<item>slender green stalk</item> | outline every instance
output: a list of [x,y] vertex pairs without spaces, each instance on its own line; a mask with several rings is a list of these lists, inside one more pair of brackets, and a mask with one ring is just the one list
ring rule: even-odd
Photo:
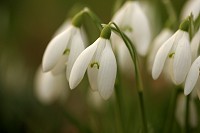
[[130,40],[119,28],[114,22],[110,22],[110,24],[112,24],[116,27],[111,29],[116,32],[121,36],[127,47],[129,51],[133,62],[135,66],[134,68],[135,68],[136,85],[138,94],[139,96],[139,100],[141,112],[142,122],[143,127],[143,131],[144,133],[148,133],[147,122],[145,111],[143,95],[143,86],[141,77],[139,67],[138,59],[136,50],[134,46]]
[[62,112],[66,119],[72,124],[76,127],[78,128],[81,133],[92,133],[92,132],[89,127],[88,127],[82,123],[71,114],[67,111],[63,109],[62,108]]
[[164,129],[164,133],[171,133],[173,128],[174,120],[175,113],[177,100],[178,95],[181,89],[182,88],[175,88],[174,90],[173,88],[172,94],[169,105],[168,112],[166,120]]
[[186,99],[186,103],[185,114],[185,133],[189,133],[190,129],[189,119],[189,115],[190,111],[189,113],[190,101],[190,95],[188,95]]
[[102,30],[102,24],[101,26],[102,22],[101,19],[93,12],[88,8],[86,6],[83,10],[87,13],[92,20],[100,31]]
[[117,73],[117,78],[115,84],[115,91],[117,102],[118,109],[120,117],[120,124],[122,132],[123,133],[127,132],[126,131],[125,128],[125,124],[124,117],[125,119],[124,112],[125,114],[123,103],[122,89],[121,91],[122,87],[121,86],[120,75],[118,71]]

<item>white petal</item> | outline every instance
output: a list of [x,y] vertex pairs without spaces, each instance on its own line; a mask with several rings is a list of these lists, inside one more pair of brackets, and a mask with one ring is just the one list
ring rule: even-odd
[[99,70],[96,68],[92,68],[89,66],[87,70],[88,78],[91,88],[91,89],[95,91],[98,90],[97,81],[97,77]]
[[150,51],[149,56],[147,56],[148,58],[148,70],[151,71],[152,69],[154,59],[158,50],[165,41],[170,38],[173,34],[173,33],[170,29],[166,28],[162,30],[157,37],[153,40],[152,45],[152,49]]
[[193,61],[197,58],[198,54],[199,47],[200,43],[200,27],[197,33],[196,31],[196,33],[192,39],[191,44],[192,58]]
[[166,41],[164,43],[159,49],[155,57],[155,58],[152,70],[152,75],[153,79],[157,79],[161,73],[163,69],[165,62],[168,57],[168,56],[170,53],[171,48],[172,48],[175,36],[175,34]]
[[63,73],[65,73],[66,69],[66,67],[65,63],[66,63],[68,59],[68,55],[62,55],[56,65],[51,71],[53,75],[57,75]]
[[73,89],[80,83],[84,76],[86,70],[96,50],[97,46],[99,42],[99,38],[98,40],[96,40],[93,44],[88,47],[79,55],[72,68],[69,80],[69,84],[71,89]]
[[[89,82],[91,86],[92,90],[97,90],[98,86],[97,88],[97,77],[99,70],[96,66],[92,67],[90,66],[89,65],[87,70]],[[100,64],[100,60],[102,55],[102,53],[106,45],[106,39],[100,38],[99,41],[96,52],[95,53],[93,56],[92,61],[91,59],[91,63],[96,63]]]
[[116,60],[113,52],[111,46],[110,41],[107,40],[106,42],[106,46],[102,54],[101,61],[100,60],[100,65],[98,77],[98,89],[100,93],[101,96],[106,100],[110,97],[112,93],[114,88],[114,84],[115,82],[117,69]]
[[55,66],[59,59],[63,54],[63,52],[64,52],[69,40],[71,36],[71,33],[73,28],[71,27],[69,28],[65,31],[61,33],[52,39],[48,45],[43,56],[42,65],[43,71],[46,72],[51,70]]
[[178,44],[175,52],[173,68],[174,76],[175,83],[178,85],[182,83],[185,79],[191,65],[191,52],[189,40],[189,34],[186,32],[185,31],[182,37],[178,42]]
[[187,95],[194,89],[192,88],[194,88],[199,76],[200,61],[200,55],[193,63],[190,69],[186,79],[184,90],[184,94]]
[[71,42],[71,46],[68,60],[67,65],[67,70],[66,72],[67,76],[67,80],[69,80],[69,78],[71,71],[73,65],[75,61],[80,54],[84,49],[84,44],[81,34],[80,29],[77,29],[76,33],[75,34],[72,38]]

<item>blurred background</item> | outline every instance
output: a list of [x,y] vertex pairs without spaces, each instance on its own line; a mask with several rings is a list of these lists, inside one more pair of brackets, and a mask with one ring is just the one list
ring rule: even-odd
[[[87,6],[92,10],[107,24],[112,17],[113,12],[119,5],[115,4],[115,0],[102,1],[98,0],[1,0],[0,3],[0,133],[21,133],[25,132],[30,133],[68,133],[91,132],[102,132],[114,133],[118,124],[120,124],[116,114],[116,101],[112,98],[106,102],[101,99],[91,100],[87,78],[82,82],[79,88],[72,91],[67,87],[66,95],[63,99],[55,100],[53,102],[45,104],[38,99],[35,89],[35,74],[41,63],[43,54],[45,49],[55,32],[66,19],[71,17],[85,6]],[[146,73],[144,78],[153,83],[154,89],[149,88],[146,84],[146,95],[147,115],[151,124],[148,125],[152,132],[161,132],[167,114],[166,110],[168,106],[171,93],[171,89],[172,85],[166,85],[162,78],[158,81],[153,81],[150,74]],[[139,132],[140,117],[139,114],[137,95],[135,91],[130,90],[130,88],[133,78],[123,78],[123,93],[127,98],[125,103],[126,117],[129,122],[130,120],[129,130],[134,132]],[[167,14],[162,3],[158,0],[149,0],[148,3],[150,3],[153,10],[154,16],[152,19],[152,25],[155,26],[153,35],[156,36],[162,28],[167,18]],[[89,43],[92,43],[99,36],[99,32],[95,26],[91,21],[86,19],[85,26],[87,32]],[[177,0],[172,2],[178,15],[184,3],[184,0]],[[180,131],[180,126],[175,122],[174,132]],[[91,105],[90,101],[94,102],[95,106]],[[198,104],[198,112],[199,110],[199,102]],[[200,131],[198,128],[196,131]]]

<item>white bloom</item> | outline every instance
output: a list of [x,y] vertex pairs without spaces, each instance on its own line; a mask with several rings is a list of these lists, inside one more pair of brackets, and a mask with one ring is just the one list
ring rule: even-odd
[[113,91],[116,75],[117,69],[116,60],[113,52],[111,47],[110,40],[106,39],[100,37],[91,45],[87,48],[80,54],[75,62],[73,67],[71,73],[69,80],[69,84],[71,89],[74,89],[81,81],[82,80],[87,69],[88,76],[91,87],[94,90],[98,90],[100,94],[104,99],[108,99],[111,95]]
[[131,40],[135,46],[137,50],[140,55],[144,56],[147,54],[149,46],[151,39],[151,33],[150,29],[149,22],[146,15],[142,9],[141,5],[139,2],[135,1],[127,1],[116,13],[113,18],[113,20],[121,29]]
[[[177,121],[180,125],[183,128],[185,125],[185,113],[186,109],[185,111],[186,107],[186,98],[185,96],[181,94],[178,98],[177,101],[176,116]],[[190,105],[189,108],[189,124],[193,127],[197,127],[198,123],[198,119],[196,118],[198,118],[197,109],[196,107],[193,99],[192,99],[188,102],[190,102],[189,105]]]
[[200,27],[198,31],[197,31],[192,39],[191,44],[192,58],[193,61],[197,58],[199,50],[200,42]]
[[153,62],[155,58],[156,54],[158,50],[165,41],[170,38],[173,34],[173,33],[170,29],[166,28],[162,30],[157,37],[153,40],[152,45],[152,49],[150,51],[148,58],[148,70],[151,71],[152,71]]
[[[195,86],[197,82],[199,77],[200,65],[200,55],[193,63],[190,69],[186,79],[184,90],[184,94],[186,95],[190,94],[190,93],[193,89]],[[200,91],[197,91],[198,96],[200,96],[200,92],[199,94]]]
[[189,16],[191,13],[194,15],[194,19],[196,19],[198,16],[200,12],[200,0],[188,0],[185,4],[182,10],[181,14],[181,18],[182,20]]
[[182,83],[185,79],[190,67],[191,63],[191,52],[189,40],[189,36],[188,32],[182,31],[183,30],[178,30],[177,32],[166,41],[163,44],[158,51],[155,58],[152,70],[152,75],[153,79],[157,79],[161,73],[167,59],[170,59],[170,64],[169,66],[171,70],[172,79],[174,82],[174,83],[178,85]]
[[80,28],[78,28],[72,25],[70,25],[67,29],[53,38],[48,45],[46,49],[43,57],[42,66],[44,72],[52,71],[55,74],[57,74],[65,70],[65,63],[67,63],[67,79],[69,79],[69,74],[70,76],[71,69],[74,63],[74,62],[78,56],[84,49],[84,43],[82,37]]
[[45,104],[49,104],[57,100],[62,100],[62,98],[66,98],[68,93],[68,85],[66,81],[66,77],[65,74],[54,75],[50,72],[43,73],[41,69],[42,68],[39,68],[36,74],[35,79],[35,89],[36,95],[41,102]]

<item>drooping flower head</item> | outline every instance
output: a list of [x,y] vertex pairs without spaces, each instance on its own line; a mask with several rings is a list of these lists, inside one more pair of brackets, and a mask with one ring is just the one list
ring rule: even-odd
[[113,91],[116,75],[117,69],[116,60],[113,52],[111,46],[110,40],[111,30],[109,26],[107,26],[102,30],[101,35],[93,44],[88,47],[80,54],[75,62],[70,75],[69,82],[70,88],[73,89],[80,83],[83,78],[86,71],[87,70],[89,80],[91,88],[94,90],[98,90],[100,94],[104,99],[108,99],[111,95]]
[[[165,65],[166,60],[169,60],[169,71],[171,75],[172,81],[177,85],[179,85],[184,82],[187,74],[189,70],[191,63],[191,50],[190,46],[189,35],[187,31],[183,28],[179,27],[181,28],[175,32],[168,40],[163,43],[163,44],[159,49],[156,55],[153,66],[152,71],[152,75],[153,79],[157,79],[161,73]],[[185,21],[183,24],[185,25],[185,24],[189,22]]]
[[137,1],[127,1],[116,13],[113,18],[113,20],[120,28],[131,40],[135,46],[137,50],[140,55],[144,56],[147,54],[149,46],[151,39],[151,33],[148,19],[141,6],[141,5],[142,4]]
[[[54,37],[50,42],[47,47],[43,56],[42,65],[43,71],[45,72],[52,71],[53,74],[57,74],[63,72],[65,69],[65,64],[67,65],[67,69],[66,71],[67,75],[67,79],[69,79],[69,74],[70,76],[71,69],[74,63],[74,62],[78,56],[84,49],[84,42],[81,31],[81,25],[80,18],[82,14],[79,14],[72,20],[72,24],[68,26],[68,28]],[[79,20],[79,22],[76,21]]]

